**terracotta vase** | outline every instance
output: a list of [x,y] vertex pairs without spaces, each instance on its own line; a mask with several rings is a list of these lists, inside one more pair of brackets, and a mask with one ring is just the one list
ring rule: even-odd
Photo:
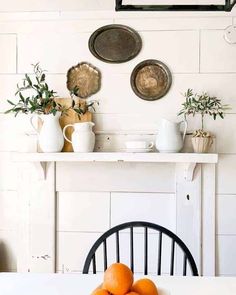
[[193,149],[195,153],[205,153],[209,152],[210,149],[213,143],[213,141],[212,137],[192,137],[192,141]]

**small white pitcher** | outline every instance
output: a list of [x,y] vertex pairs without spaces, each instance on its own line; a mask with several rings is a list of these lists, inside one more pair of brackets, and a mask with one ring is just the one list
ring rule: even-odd
[[[93,152],[95,144],[95,135],[93,131],[92,132],[92,128],[95,124],[92,122],[83,122],[81,123],[69,124],[64,127],[63,132],[64,137],[68,142],[72,143],[72,145],[74,152],[79,152],[83,153],[88,152]],[[65,134],[67,126],[68,127],[70,126],[74,128],[73,134],[72,132],[71,140],[67,138],[66,134]]]
[[[162,119],[156,140],[156,147],[159,152],[166,153],[175,153],[180,151],[183,147],[186,133],[187,129],[187,123],[186,121],[178,122],[179,123],[168,121],[170,120]],[[181,135],[180,128],[180,124],[184,124],[184,130],[183,135]]]
[[[62,149],[64,145],[64,140],[62,131],[61,127],[59,123],[59,119],[61,115],[61,112],[57,112],[55,115],[51,114],[40,115],[36,115],[31,117],[30,122],[34,130],[37,132],[39,145],[42,151],[45,152],[51,153],[56,152],[61,152]],[[32,120],[36,117],[40,118],[43,122],[42,128],[41,129],[39,133],[38,130],[35,126]]]

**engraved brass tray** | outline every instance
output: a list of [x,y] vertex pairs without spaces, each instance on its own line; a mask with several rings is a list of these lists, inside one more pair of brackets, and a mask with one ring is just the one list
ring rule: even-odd
[[145,100],[151,101],[159,99],[165,95],[166,95],[170,88],[172,82],[171,73],[167,66],[163,63],[157,60],[150,59],[152,60],[146,60],[138,64],[134,69],[131,75],[131,79],[130,80],[132,88],[136,95]]
[[90,64],[85,62],[82,62],[77,65],[70,68],[67,73],[67,87],[69,91],[73,91],[73,93],[77,96],[81,98],[86,98],[94,94],[99,91],[101,84],[101,74],[99,70]]
[[140,51],[142,47],[142,41],[140,35],[136,31],[131,28],[127,26],[116,24],[118,25],[110,25],[104,26],[95,31],[90,37],[89,42],[89,48],[92,54],[97,58],[105,62],[112,63],[119,63],[126,62],[132,59],[137,56]]

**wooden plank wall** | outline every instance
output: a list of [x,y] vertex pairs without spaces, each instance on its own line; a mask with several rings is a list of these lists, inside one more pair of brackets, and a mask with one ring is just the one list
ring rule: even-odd
[[[235,218],[236,204],[236,186],[235,182],[236,152],[236,45],[228,45],[223,38],[224,29],[232,23],[236,23],[235,10],[230,14],[210,14],[202,13],[192,14],[130,13],[116,13],[112,11],[114,1],[93,1],[93,6],[86,1],[55,1],[48,6],[48,1],[40,2],[40,6],[35,2],[29,5],[28,1],[11,1],[4,3],[0,17],[0,132],[1,136],[0,145],[0,257],[3,262],[0,266],[1,271],[16,271],[17,248],[16,235],[17,231],[18,199],[16,192],[16,168],[10,161],[9,151],[23,149],[28,138],[24,132],[33,133],[26,117],[13,118],[2,113],[8,106],[5,99],[13,99],[17,82],[22,78],[22,74],[31,70],[30,64],[40,61],[43,67],[47,69],[49,82],[62,98],[68,96],[65,74],[70,67],[81,61],[90,61],[102,71],[102,90],[92,98],[100,100],[100,105],[95,115],[96,131],[108,133],[131,133],[137,130],[147,130],[155,134],[158,130],[158,122],[161,117],[175,118],[183,98],[180,93],[190,87],[198,91],[207,91],[224,99],[224,103],[230,103],[232,108],[226,118],[215,122],[207,119],[206,126],[216,134],[216,151],[221,154],[217,170],[217,232],[216,239],[217,275],[236,275],[236,267],[232,260],[235,256],[236,226]],[[176,226],[173,222],[174,186],[174,171],[172,165],[157,166],[145,165],[137,168],[134,164],[126,165],[127,178],[122,177],[125,171],[117,169],[112,175],[102,175],[99,165],[95,167],[86,174],[78,172],[77,164],[70,167],[81,181],[71,183],[71,179],[59,172],[57,182],[57,196],[58,212],[57,229],[58,239],[57,244],[58,248],[57,271],[81,271],[86,248],[92,243],[99,234],[114,224],[125,220],[124,216],[147,219],[163,223],[171,228]],[[143,40],[143,48],[139,56],[127,63],[116,65],[102,63],[90,54],[87,44],[89,36],[97,27],[112,23],[118,23],[131,26],[139,32]],[[159,59],[168,65],[173,75],[173,84],[169,93],[161,100],[154,102],[146,102],[135,96],[130,87],[129,82],[130,73],[137,63],[148,58]],[[189,121],[189,130],[199,126],[199,119]],[[68,169],[67,164],[60,164],[59,171]],[[72,254],[77,251],[79,246],[81,250],[76,260]],[[101,188],[100,184],[106,178],[107,188]],[[83,216],[83,212],[88,209],[90,218]],[[117,188],[122,188],[124,192],[116,192]],[[148,200],[147,210],[142,209]],[[136,210],[132,210],[135,202]],[[92,218],[95,214],[100,217]],[[167,212],[164,217],[163,210]]]

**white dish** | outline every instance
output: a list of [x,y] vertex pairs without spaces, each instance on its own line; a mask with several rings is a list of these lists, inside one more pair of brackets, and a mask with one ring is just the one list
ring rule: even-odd
[[122,149],[122,151],[132,153],[145,153],[153,151],[152,148],[124,148],[126,149]]

